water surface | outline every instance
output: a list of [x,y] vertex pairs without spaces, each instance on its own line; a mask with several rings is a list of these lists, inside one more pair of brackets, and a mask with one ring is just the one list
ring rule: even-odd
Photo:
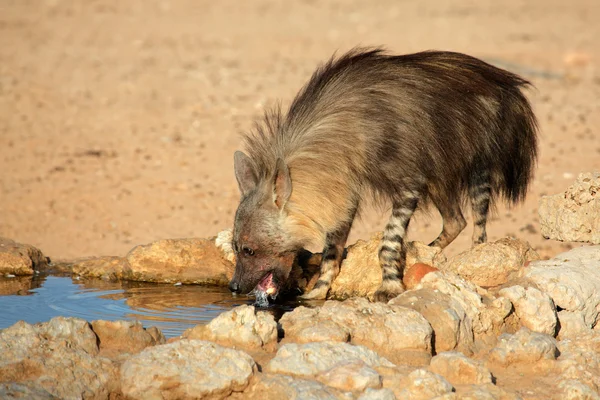
[[[31,323],[44,322],[56,316],[70,316],[82,318],[88,321],[99,320],[140,320],[145,327],[154,326],[158,327],[166,337],[180,336],[184,330],[199,324],[205,324],[223,312],[240,305],[253,303],[254,299],[244,296],[233,297],[227,288],[192,285],[184,285],[154,284],[124,281],[108,282],[103,280],[52,276],[0,278],[0,329],[6,328],[21,320]],[[277,316],[292,309],[296,304],[285,304],[273,306],[267,309]]]

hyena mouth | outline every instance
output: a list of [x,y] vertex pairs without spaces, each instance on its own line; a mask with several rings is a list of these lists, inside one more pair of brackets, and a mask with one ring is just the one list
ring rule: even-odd
[[274,300],[277,296],[278,292],[278,288],[273,279],[273,274],[274,273],[270,272],[258,283],[253,291],[256,297],[255,305],[262,307],[265,307],[269,305],[269,296]]

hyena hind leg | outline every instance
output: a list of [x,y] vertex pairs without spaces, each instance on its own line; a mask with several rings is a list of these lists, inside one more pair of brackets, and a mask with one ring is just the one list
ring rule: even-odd
[[394,202],[392,213],[388,223],[385,228],[384,234],[379,251],[379,260],[382,271],[382,282],[380,287],[375,293],[373,298],[377,301],[386,302],[400,294],[404,291],[404,286],[402,280],[404,269],[406,262],[406,250],[404,244],[404,237],[410,220],[417,206],[419,195],[417,191],[407,191],[402,198]]
[[442,233],[428,246],[444,248],[449,244],[463,231],[466,226],[466,222],[460,208],[460,204],[458,200],[448,202],[448,200],[439,199],[436,197],[432,198],[434,204],[438,209],[442,217],[443,223]]
[[480,170],[473,174],[472,173],[469,185],[469,195],[472,207],[474,226],[472,241],[474,246],[478,244],[485,243],[487,240],[486,225],[488,216],[491,197],[491,182],[489,170]]
[[333,281],[337,277],[339,273],[345,245],[356,213],[356,207],[351,213],[349,221],[345,223],[336,231],[328,233],[326,239],[326,243],[323,252],[320,268],[320,276],[311,291],[300,296],[303,299],[311,300],[314,299],[325,299]]

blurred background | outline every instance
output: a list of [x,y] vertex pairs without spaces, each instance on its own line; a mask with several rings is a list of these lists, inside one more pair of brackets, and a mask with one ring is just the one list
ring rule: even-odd
[[[279,100],[286,106],[319,63],[356,45],[381,45],[397,54],[436,49],[465,52],[530,78],[536,88],[528,92],[541,124],[541,155],[535,181],[526,204],[510,210],[501,207],[489,225],[490,241],[509,234],[529,241],[544,256],[554,255],[572,245],[544,240],[539,233],[537,203],[541,195],[561,192],[572,183],[578,173],[600,169],[600,2],[596,0],[450,0],[428,1],[282,0],[278,1],[190,0],[0,0],[0,236],[35,245],[53,259],[98,255],[124,255],[132,246],[164,238],[211,236],[231,226],[239,195],[233,172],[233,152],[240,147],[240,133],[250,129],[265,107]],[[386,224],[387,210],[369,210],[354,227],[350,241],[368,237]],[[410,238],[429,241],[436,237],[442,225],[438,214],[419,216],[411,223]],[[471,225],[447,251],[465,251],[470,245]]]

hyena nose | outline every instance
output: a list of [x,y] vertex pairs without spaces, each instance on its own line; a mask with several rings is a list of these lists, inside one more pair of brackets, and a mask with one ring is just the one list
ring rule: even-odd
[[239,285],[237,282],[233,281],[232,280],[229,284],[229,288],[231,292],[235,293],[239,293],[240,291]]

